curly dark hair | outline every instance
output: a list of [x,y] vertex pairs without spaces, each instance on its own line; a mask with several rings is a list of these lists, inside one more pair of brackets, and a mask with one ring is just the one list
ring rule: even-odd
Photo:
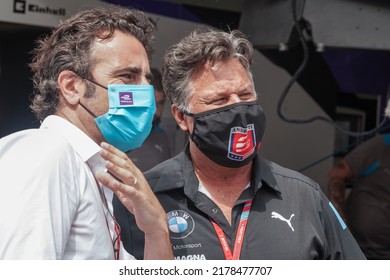
[[90,74],[95,62],[94,58],[91,55],[91,49],[96,38],[103,39],[107,39],[111,37],[116,30],[130,34],[139,40],[145,48],[150,61],[153,51],[152,46],[154,25],[144,13],[135,9],[131,9],[114,5],[104,6],[81,11],[69,18],[52,31],[51,35],[37,41],[37,47],[32,51],[33,57],[32,61],[29,65],[33,72],[34,97],[30,107],[33,111],[38,119],[42,120],[49,115],[55,112],[59,103],[59,90],[57,82],[58,76],[63,70],[70,70],[86,78],[91,78]]

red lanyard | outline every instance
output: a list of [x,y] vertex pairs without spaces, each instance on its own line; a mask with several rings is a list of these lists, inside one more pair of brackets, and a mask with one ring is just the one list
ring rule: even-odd
[[212,219],[210,218],[212,224],[216,232],[223,250],[226,260],[239,260],[243,243],[243,239],[245,234],[248,219],[253,199],[249,199],[251,200],[246,201],[240,218],[239,226],[237,230],[236,237],[234,244],[233,255],[232,253],[224,233],[220,226]]
[[115,260],[119,260],[120,256],[120,246],[121,242],[120,229],[118,224],[114,216],[114,227],[116,235],[116,239],[113,241],[114,255]]

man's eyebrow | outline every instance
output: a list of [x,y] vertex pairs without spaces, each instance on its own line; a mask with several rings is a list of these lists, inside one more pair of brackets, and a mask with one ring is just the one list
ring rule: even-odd
[[[131,73],[135,75],[140,75],[142,73],[142,69],[138,67],[127,67],[114,71],[113,74],[116,75],[126,73]],[[147,72],[145,76],[149,82],[150,81],[153,79],[153,74],[151,72]]]
[[130,73],[135,74],[137,75],[141,73],[143,71],[138,67],[124,67],[126,68],[122,68],[114,71],[113,74],[116,75],[126,73]]
[[[233,93],[238,94],[242,94],[244,93],[253,91],[253,87],[252,89],[251,84],[248,83],[235,90]],[[212,94],[207,95],[212,98],[215,97],[221,97],[232,94],[230,93],[232,92],[227,92],[223,89],[219,90],[221,91],[213,91]]]

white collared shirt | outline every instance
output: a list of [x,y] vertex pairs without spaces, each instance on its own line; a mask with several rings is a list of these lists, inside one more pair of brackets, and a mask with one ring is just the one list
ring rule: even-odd
[[[78,128],[63,118],[56,116],[50,116],[45,119],[40,128],[21,131],[0,139],[0,180],[1,184],[0,209],[0,259],[114,259],[112,239],[114,235],[114,224],[112,216],[112,191],[102,185],[109,210],[104,205],[96,181],[92,173],[99,169],[104,169],[104,162],[98,154],[100,147]],[[120,257],[128,259],[133,257],[124,251],[122,245]]]

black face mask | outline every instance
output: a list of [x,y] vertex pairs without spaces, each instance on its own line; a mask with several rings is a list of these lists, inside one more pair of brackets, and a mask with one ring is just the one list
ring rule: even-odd
[[265,128],[266,119],[263,110],[256,100],[251,102],[241,102],[197,114],[184,113],[194,118],[194,129],[190,137],[196,145],[209,159],[218,164],[226,167],[237,168],[248,164],[255,156],[260,147]]

